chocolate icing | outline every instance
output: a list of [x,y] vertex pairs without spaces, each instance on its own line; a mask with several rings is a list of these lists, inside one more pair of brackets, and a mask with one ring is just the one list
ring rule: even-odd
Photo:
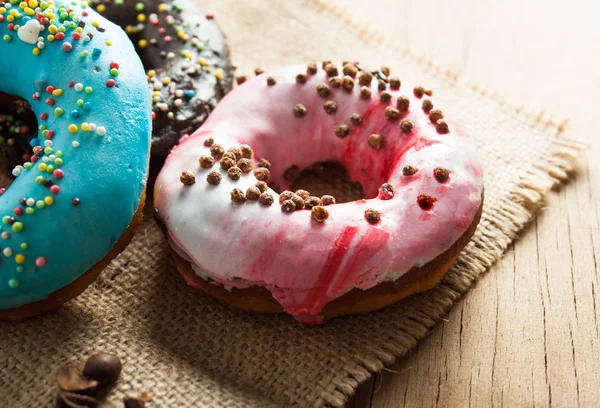
[[[192,133],[203,123],[218,101],[232,88],[233,68],[229,58],[229,50],[223,34],[212,16],[207,14],[198,6],[185,0],[169,3],[157,1],[131,1],[93,0],[92,5],[105,17],[122,27],[133,42],[136,50],[149,74],[155,71],[155,75],[147,77],[151,91],[160,93],[160,100],[153,103],[153,118],[152,157],[153,161],[163,161],[181,136]],[[157,90],[153,84],[160,81],[162,87]],[[216,76],[220,69],[223,74],[220,80]],[[181,90],[185,93],[179,97],[175,90]],[[191,90],[195,95],[190,98],[186,93]],[[175,100],[179,100],[183,103],[177,108]],[[168,84],[161,82],[168,77]],[[169,118],[169,112],[174,114]]]

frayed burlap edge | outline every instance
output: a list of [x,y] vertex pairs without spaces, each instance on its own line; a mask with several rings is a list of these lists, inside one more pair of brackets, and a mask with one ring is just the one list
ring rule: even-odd
[[390,49],[416,62],[428,73],[447,80],[454,85],[465,86],[481,96],[494,101],[526,121],[533,127],[554,133],[550,155],[523,176],[507,196],[502,199],[502,212],[495,214],[495,220],[482,219],[472,240],[461,253],[457,262],[445,276],[438,287],[422,295],[421,302],[428,313],[416,312],[410,318],[415,324],[405,328],[405,334],[413,337],[403,344],[390,342],[373,345],[372,354],[353,365],[346,367],[346,376],[337,382],[334,391],[322,393],[322,403],[342,407],[354,393],[359,385],[367,381],[373,375],[403,356],[421,340],[430,333],[432,328],[466,292],[477,279],[500,258],[512,242],[535,215],[548,191],[568,178],[581,151],[588,147],[586,143],[566,134],[568,118],[555,119],[553,115],[543,110],[529,110],[523,105],[512,104],[497,91],[482,87],[455,70],[443,69],[432,60],[418,55],[407,49],[402,49],[388,39],[371,25],[364,24],[355,16],[337,3],[324,0],[311,0],[311,5],[321,12],[329,13],[355,29],[362,38]]

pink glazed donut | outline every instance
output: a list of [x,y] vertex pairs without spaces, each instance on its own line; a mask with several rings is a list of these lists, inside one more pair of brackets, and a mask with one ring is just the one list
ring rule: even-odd
[[[347,61],[341,69],[327,60],[322,65],[292,66],[261,74],[243,83],[223,99],[202,127],[171,152],[158,178],[154,192],[155,215],[164,230],[180,272],[189,284],[241,309],[263,312],[287,312],[304,323],[319,323],[334,316],[369,312],[435,286],[473,235],[480,218],[483,199],[483,175],[475,147],[430,99],[432,92],[419,86],[412,87],[389,75],[389,69],[371,72]],[[278,192],[266,185],[290,189],[294,174],[316,162],[338,162],[346,168],[350,177],[363,185],[367,199],[337,204],[332,196],[313,197],[305,190]]]

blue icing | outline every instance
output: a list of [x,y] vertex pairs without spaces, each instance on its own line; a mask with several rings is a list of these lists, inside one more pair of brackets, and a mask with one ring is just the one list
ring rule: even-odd
[[[49,294],[71,283],[105,256],[127,228],[140,203],[147,175],[151,132],[151,101],[142,65],[129,39],[121,29],[97,14],[83,2],[58,0],[39,3],[36,10],[21,9],[19,1],[12,0],[12,7],[0,7],[0,91],[23,97],[29,101],[38,118],[38,124],[43,126],[32,143],[33,151],[40,155],[36,163],[26,163],[13,183],[0,197],[0,309],[9,309],[47,298]],[[64,39],[56,32],[53,43],[47,39],[54,29],[50,25],[65,26]],[[111,62],[118,63],[118,75],[114,76],[109,72]],[[72,36],[77,26],[82,27],[81,37],[78,41]],[[11,9],[13,13],[15,29],[9,31]],[[53,96],[49,87],[62,90],[62,95]],[[62,171],[64,175],[47,171],[50,165]],[[46,179],[61,189],[55,195]],[[41,14],[31,18],[26,15],[29,10]],[[38,34],[40,20],[46,27]],[[41,48],[37,36],[46,39]],[[109,80],[116,82],[113,87],[106,86]],[[33,50],[38,48],[40,55],[34,55]],[[41,119],[42,114],[48,114],[46,121]],[[79,199],[78,205],[72,204],[75,198]],[[54,7],[55,18],[49,14]],[[65,10],[57,10],[64,3]],[[66,8],[72,9],[69,17]]]

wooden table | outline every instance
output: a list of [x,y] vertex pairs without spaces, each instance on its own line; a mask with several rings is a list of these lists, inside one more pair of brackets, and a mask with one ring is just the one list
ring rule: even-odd
[[362,0],[334,0],[346,2],[367,21],[415,52],[432,58],[443,67],[457,69],[478,82],[529,108],[543,108],[557,119],[570,117],[567,131],[586,139],[592,148],[583,157],[573,178],[567,185],[549,194],[546,204],[500,262],[487,273],[418,347],[372,381],[362,386],[350,406],[380,408],[384,407],[547,406],[600,406],[600,349],[598,319],[600,256],[600,103],[600,68],[594,64],[600,61],[600,28],[597,16],[599,9],[595,2],[547,0],[454,0],[380,0],[368,5]]

